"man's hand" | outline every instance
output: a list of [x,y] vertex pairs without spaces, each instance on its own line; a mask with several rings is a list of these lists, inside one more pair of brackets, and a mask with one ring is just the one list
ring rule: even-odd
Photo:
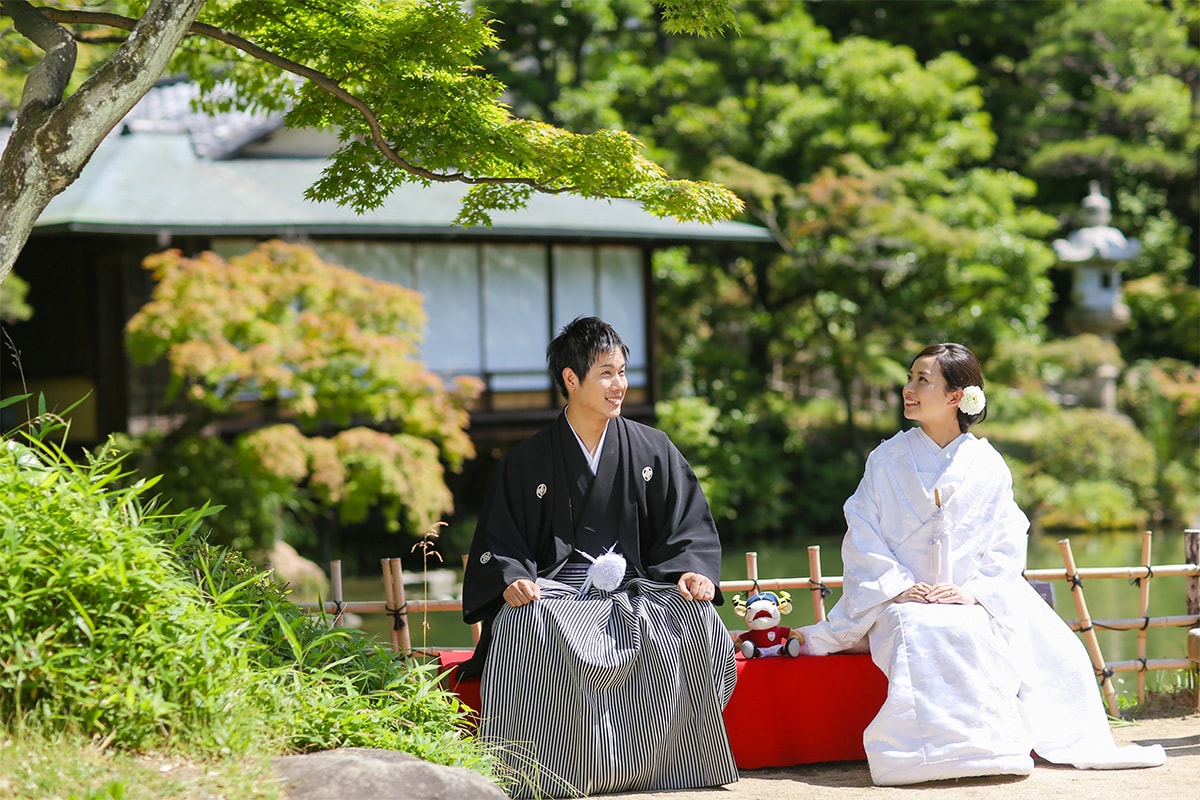
[[702,601],[712,601],[715,595],[715,588],[713,582],[708,578],[700,574],[692,572],[687,572],[682,575],[677,584],[681,595],[686,599]]
[[517,579],[507,586],[503,594],[503,598],[508,605],[514,607],[522,606],[540,598],[540,588],[535,582],[528,579]]

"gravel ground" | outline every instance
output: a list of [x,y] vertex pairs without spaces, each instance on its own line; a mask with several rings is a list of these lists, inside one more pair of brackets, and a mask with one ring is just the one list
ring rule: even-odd
[[874,787],[865,761],[828,763],[785,768],[743,771],[737,783],[714,789],[619,794],[610,796],[627,800],[891,800],[914,800],[927,794],[955,800],[1017,800],[1051,798],[1074,800],[1197,800],[1200,796],[1200,713],[1181,717],[1163,717],[1114,726],[1113,733],[1118,744],[1162,744],[1168,755],[1165,766],[1147,769],[1092,771],[1057,766],[1038,761],[1033,774],[1022,778],[1006,777],[980,778],[928,783],[912,787]]

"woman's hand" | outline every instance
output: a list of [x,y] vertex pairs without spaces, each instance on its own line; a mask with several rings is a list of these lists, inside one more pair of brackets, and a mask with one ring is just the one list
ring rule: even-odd
[[516,579],[506,588],[503,594],[503,598],[508,605],[514,607],[522,606],[540,598],[540,588],[535,582],[528,579]]
[[956,585],[948,583],[934,584],[925,595],[926,603],[974,605],[977,601],[975,597],[969,592]]
[[928,602],[927,597],[927,593],[931,590],[931,585],[923,582],[919,582],[892,598],[892,602],[898,603],[921,602],[921,603]]

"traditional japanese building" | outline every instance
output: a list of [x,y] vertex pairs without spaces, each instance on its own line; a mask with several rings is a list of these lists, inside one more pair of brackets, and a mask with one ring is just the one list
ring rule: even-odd
[[[149,297],[152,279],[141,266],[146,255],[175,247],[192,256],[206,249],[229,257],[265,239],[280,238],[312,245],[325,259],[422,292],[428,319],[421,358],[437,374],[478,376],[486,388],[471,418],[476,441],[519,437],[551,418],[558,405],[544,366],[546,344],[560,327],[579,314],[597,314],[614,324],[631,346],[627,414],[649,417],[658,394],[652,256],[656,249],[673,246],[714,247],[726,251],[773,246],[765,229],[733,222],[707,225],[656,218],[631,201],[598,201],[569,196],[534,195],[526,210],[494,213],[491,228],[464,228],[453,224],[465,186],[403,184],[379,209],[362,215],[336,204],[307,202],[303,192],[316,181],[337,140],[327,132],[287,130],[281,116],[232,113],[213,117],[193,111],[194,85],[168,82],[149,92],[98,150],[77,181],[48,205],[14,270],[29,283],[34,319],[10,326],[9,333],[20,358],[20,373],[6,352],[0,378],[2,394],[44,393],[51,409],[89,398],[73,415],[72,437],[83,445],[100,441],[110,432],[140,429],[168,410],[162,407],[164,370],[132,367],[123,350],[123,325]],[[19,421],[15,405],[6,410],[4,429]],[[0,151],[9,133],[0,128]]]

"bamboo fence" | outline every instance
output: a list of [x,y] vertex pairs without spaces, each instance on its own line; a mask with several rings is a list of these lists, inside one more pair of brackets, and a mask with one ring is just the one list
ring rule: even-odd
[[[1122,567],[1080,568],[1076,564],[1067,538],[1058,541],[1065,568],[1026,570],[1023,575],[1030,582],[1064,580],[1069,585],[1078,619],[1066,620],[1069,627],[1082,635],[1111,715],[1120,717],[1112,675],[1118,672],[1138,672],[1137,697],[1140,704],[1145,698],[1145,672],[1152,670],[1198,670],[1200,664],[1187,657],[1149,660],[1146,656],[1146,632],[1152,628],[1200,628],[1200,530],[1185,530],[1185,564],[1151,566],[1152,532],[1143,532],[1141,565]],[[393,651],[405,657],[414,655],[408,623],[409,614],[462,611],[461,599],[408,599],[405,594],[401,558],[381,559],[386,599],[379,601],[345,601],[342,596],[341,561],[331,562],[331,600],[297,603],[303,609],[330,614],[333,626],[344,624],[344,613],[366,614],[383,613],[393,617],[391,636]],[[834,589],[843,587],[843,576],[822,576],[819,546],[809,546],[808,551],[810,574],[806,577],[762,578],[758,575],[757,552],[746,552],[747,580],[721,580],[720,587],[724,593],[809,589],[815,621],[826,619],[825,600]],[[1097,620],[1090,617],[1083,591],[1084,579],[1124,579],[1139,587],[1139,617]],[[1186,615],[1149,617],[1150,584],[1153,578],[1187,576]],[[1131,660],[1106,663],[1096,635],[1096,628],[1137,632],[1137,657]],[[1197,710],[1200,710],[1200,676],[1196,678]],[[472,625],[474,642],[479,641],[479,624]]]

